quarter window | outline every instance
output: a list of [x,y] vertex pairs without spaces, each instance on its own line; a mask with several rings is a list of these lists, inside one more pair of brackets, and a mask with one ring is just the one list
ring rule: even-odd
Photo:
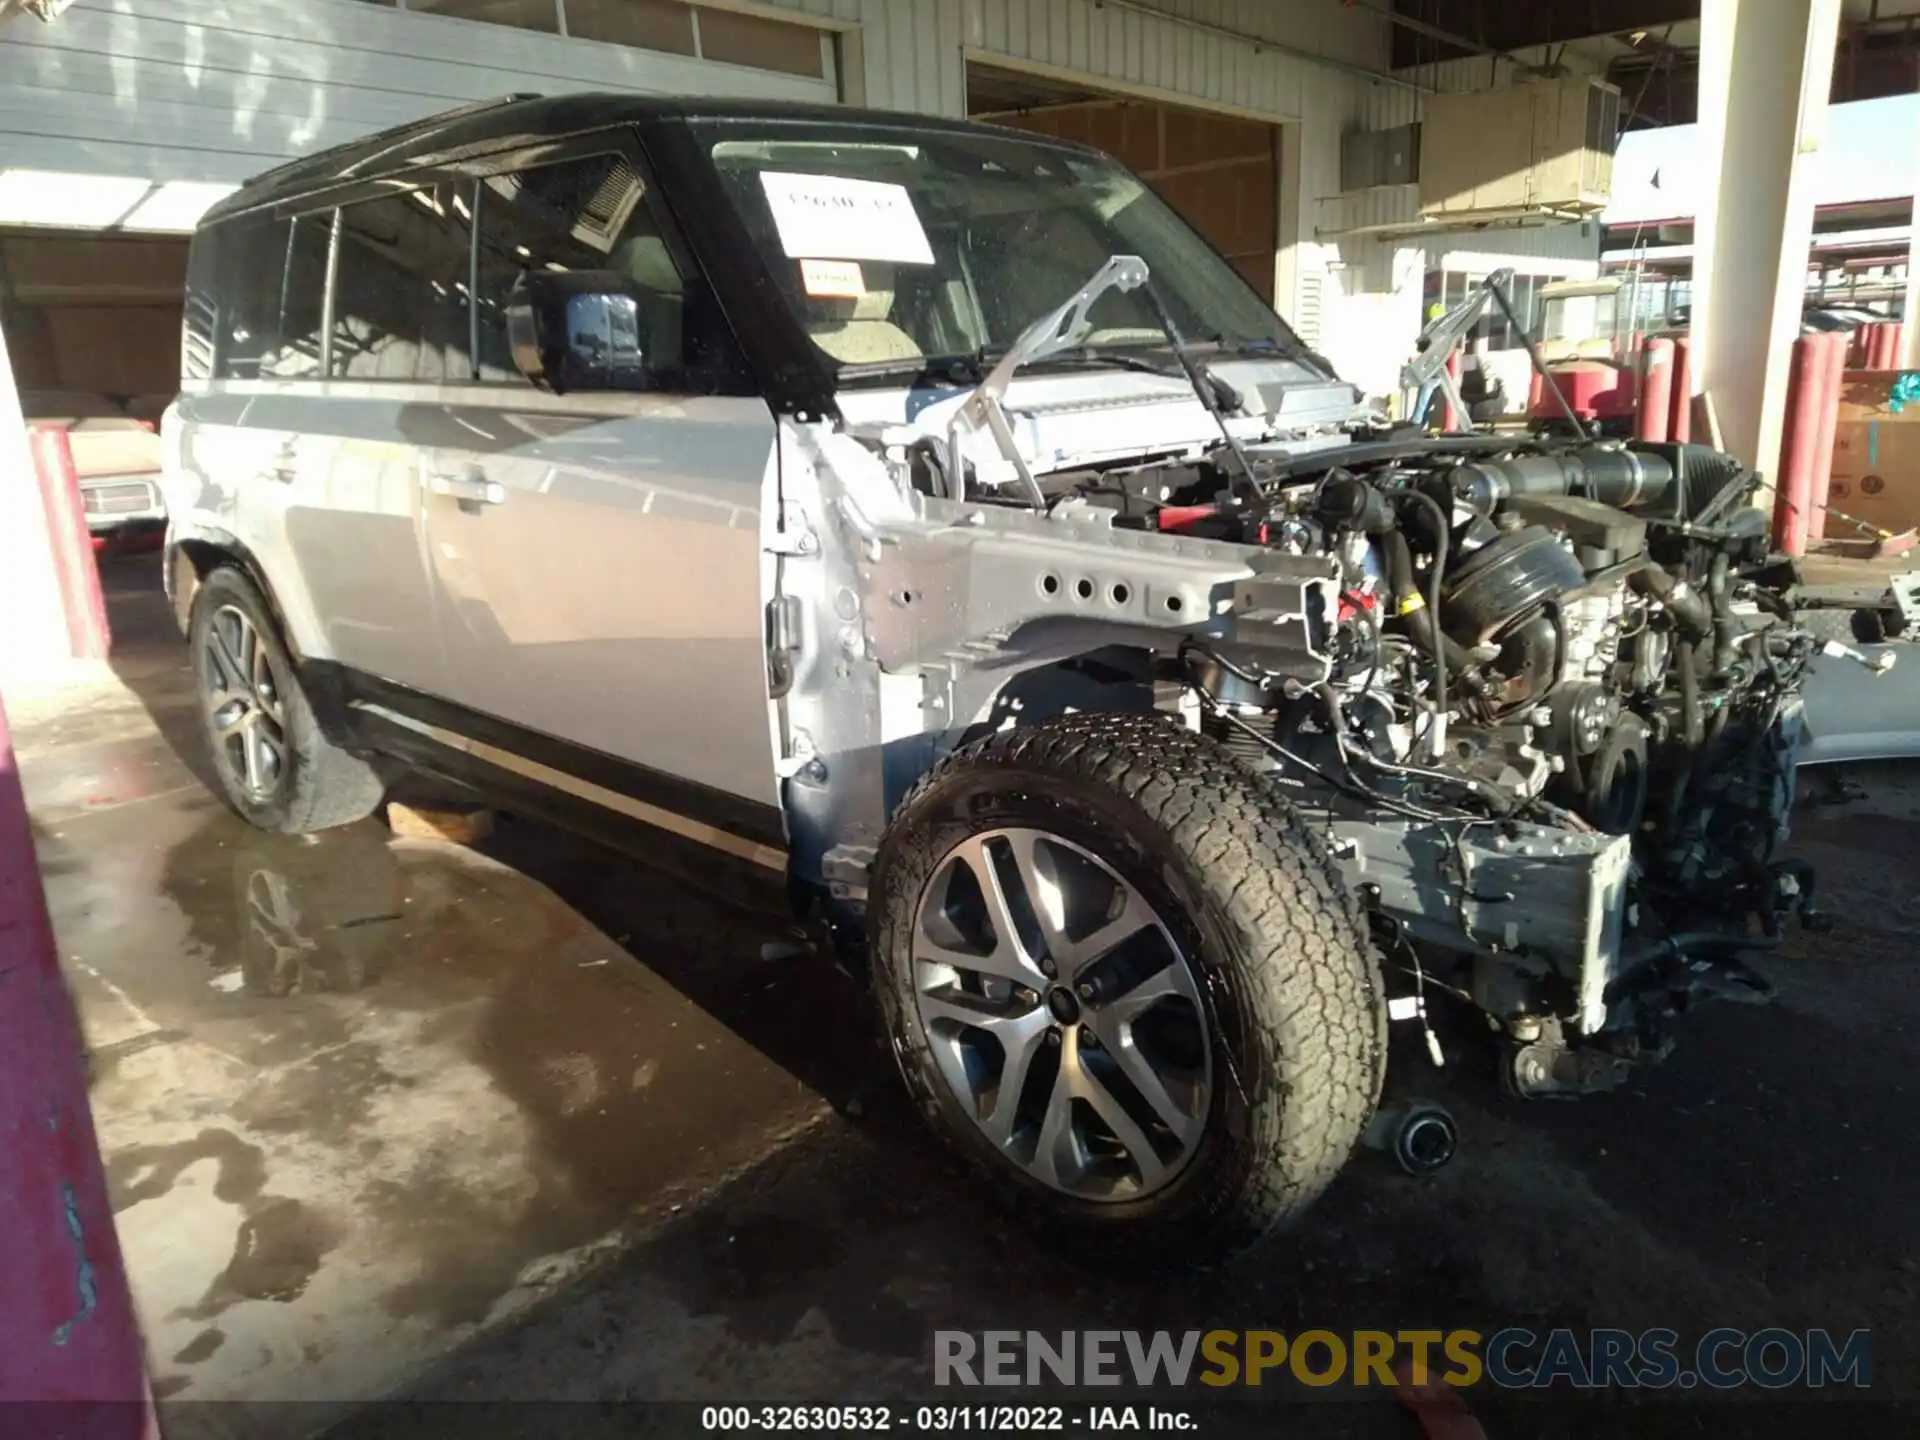
[[263,214],[244,217],[202,234],[192,250],[187,300],[186,365],[190,370],[202,366],[216,378],[253,379],[260,375],[262,359],[278,350],[280,309],[290,222]]

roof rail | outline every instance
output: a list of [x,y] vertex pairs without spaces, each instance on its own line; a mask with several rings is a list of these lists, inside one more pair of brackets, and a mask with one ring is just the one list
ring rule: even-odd
[[[421,139],[452,122],[466,119],[517,103],[545,98],[540,92],[514,92],[507,95],[477,101],[426,117],[392,135],[388,144],[343,168],[342,177],[354,174],[367,164],[401,145]],[[241,187],[243,191],[284,176],[312,162],[314,156],[301,156],[251,177]]]

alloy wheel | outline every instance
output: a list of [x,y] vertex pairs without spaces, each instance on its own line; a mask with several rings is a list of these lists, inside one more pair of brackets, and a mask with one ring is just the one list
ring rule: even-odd
[[282,685],[257,627],[240,607],[222,606],[210,619],[200,657],[200,673],[216,754],[248,799],[261,804],[274,798],[287,771],[288,747]]
[[1161,918],[1132,885],[1097,856],[1061,836],[1035,829],[1002,829],[970,836],[942,857],[919,901],[913,939],[913,975],[919,1015],[944,1080],[991,1144],[1038,1181],[1072,1196],[1099,1201],[1135,1200],[1168,1185],[1195,1154],[1211,1105],[1211,1056],[1206,1025],[1191,963]]

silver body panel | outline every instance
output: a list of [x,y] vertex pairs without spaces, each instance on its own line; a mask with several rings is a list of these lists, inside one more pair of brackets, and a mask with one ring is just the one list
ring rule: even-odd
[[1801,765],[1920,757],[1920,648],[1906,642],[1862,648],[1867,657],[1895,654],[1897,663],[1881,674],[1849,658],[1821,655],[1812,662],[1804,694],[1807,740],[1798,758]]
[[553,397],[527,387],[217,382],[183,396],[169,418],[168,488],[176,537],[232,537],[255,559],[285,617],[289,642],[303,659],[327,660],[584,747],[767,804],[777,803],[768,724],[760,513],[773,489],[774,417],[761,399],[624,395]]

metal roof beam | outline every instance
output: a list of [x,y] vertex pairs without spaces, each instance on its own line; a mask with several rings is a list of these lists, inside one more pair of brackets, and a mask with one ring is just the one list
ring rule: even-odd
[[1398,69],[1471,55],[1507,54],[1532,47],[1636,30],[1656,30],[1673,22],[1700,18],[1700,0],[1522,0],[1489,3],[1485,0],[1392,0],[1394,10],[1407,22],[1416,22],[1425,29],[1417,32],[1406,23],[1399,24],[1394,41],[1393,66]]

